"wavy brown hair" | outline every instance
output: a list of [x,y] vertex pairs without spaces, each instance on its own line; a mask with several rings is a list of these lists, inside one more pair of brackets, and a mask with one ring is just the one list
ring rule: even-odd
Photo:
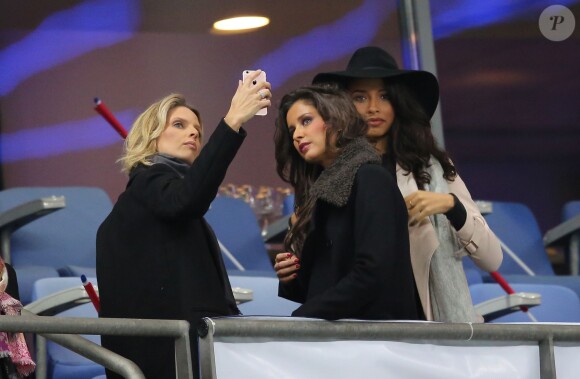
[[456,169],[446,151],[438,146],[432,132],[430,120],[411,89],[402,82],[396,79],[385,80],[388,97],[394,109],[395,119],[386,137],[388,145],[387,154],[391,155],[398,164],[406,171],[412,173],[420,189],[425,189],[432,179],[426,169],[429,165],[430,156],[434,157],[441,163],[444,178],[450,181],[454,180],[457,174]]
[[[356,138],[366,135],[367,125],[358,113],[350,97],[335,85],[313,85],[299,88],[285,95],[281,100],[276,121],[276,127],[274,136],[275,148],[276,170],[281,179],[292,185],[295,191],[295,211],[297,218],[297,222],[291,226],[284,240],[285,250],[291,251],[300,256],[310,223],[316,200],[310,193],[311,188],[323,169],[320,165],[306,162],[299,154],[293,144],[293,138],[288,128],[287,119],[287,114],[292,105],[302,100],[316,109],[326,124],[326,148],[339,154],[342,148]],[[333,145],[332,141],[337,141]]]

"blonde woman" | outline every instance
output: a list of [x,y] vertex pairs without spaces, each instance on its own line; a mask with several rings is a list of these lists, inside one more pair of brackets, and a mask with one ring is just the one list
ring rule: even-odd
[[[215,236],[203,217],[215,196],[228,168],[247,133],[240,127],[260,109],[270,106],[270,84],[258,78],[259,70],[249,79],[256,79],[257,84],[252,86],[252,80],[239,84],[228,111],[202,149],[203,129],[199,112],[178,95],[170,95],[153,104],[137,118],[126,140],[125,153],[120,160],[129,179],[126,189],[120,196],[111,213],[99,228],[97,236],[97,275],[101,299],[101,317],[160,319],[183,319],[191,322],[190,337],[194,376],[198,377],[198,365],[196,325],[202,317],[221,316],[239,314],[231,289]],[[147,378],[175,378],[173,340],[158,338],[136,338],[120,336],[102,336],[103,346],[135,362]],[[120,377],[111,372],[107,372],[108,378]]]

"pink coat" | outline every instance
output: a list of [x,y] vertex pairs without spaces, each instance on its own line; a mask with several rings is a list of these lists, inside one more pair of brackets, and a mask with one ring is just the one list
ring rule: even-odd
[[[502,253],[499,241],[486,223],[477,206],[472,199],[468,189],[458,174],[453,182],[448,182],[449,192],[455,194],[464,206],[467,212],[467,218],[465,224],[460,230],[455,232],[468,256],[472,259],[477,266],[483,270],[490,272],[497,271],[502,261]],[[428,218],[423,222],[414,226],[409,226],[409,232],[411,260],[414,275],[419,295],[427,320],[433,320],[430,301],[429,286],[430,261],[439,244],[436,232]],[[417,184],[412,174],[403,175],[407,172],[397,165],[396,170],[396,178],[399,189],[404,197],[418,190]]]

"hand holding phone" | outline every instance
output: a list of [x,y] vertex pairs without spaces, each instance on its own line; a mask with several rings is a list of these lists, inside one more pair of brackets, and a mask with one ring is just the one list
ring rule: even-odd
[[[252,83],[254,86],[257,85],[257,81],[260,80],[266,81],[266,75],[265,71],[262,71],[258,76],[256,79],[254,79]],[[246,80],[249,75],[255,72],[255,70],[244,70],[242,74],[242,81],[244,84]],[[267,115],[267,109],[266,107],[261,109],[255,114],[258,115],[263,116]]]

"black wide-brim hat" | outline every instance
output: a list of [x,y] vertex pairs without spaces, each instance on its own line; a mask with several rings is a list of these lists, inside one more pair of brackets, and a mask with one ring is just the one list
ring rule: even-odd
[[432,117],[436,109],[439,99],[439,86],[436,78],[431,72],[416,70],[401,70],[392,56],[384,50],[378,47],[371,47],[359,48],[353,55],[350,60],[345,71],[340,71],[316,74],[312,82],[312,84],[333,82],[344,83],[350,79],[362,79],[373,78],[396,79],[409,87],[415,94],[419,102],[429,117]]

